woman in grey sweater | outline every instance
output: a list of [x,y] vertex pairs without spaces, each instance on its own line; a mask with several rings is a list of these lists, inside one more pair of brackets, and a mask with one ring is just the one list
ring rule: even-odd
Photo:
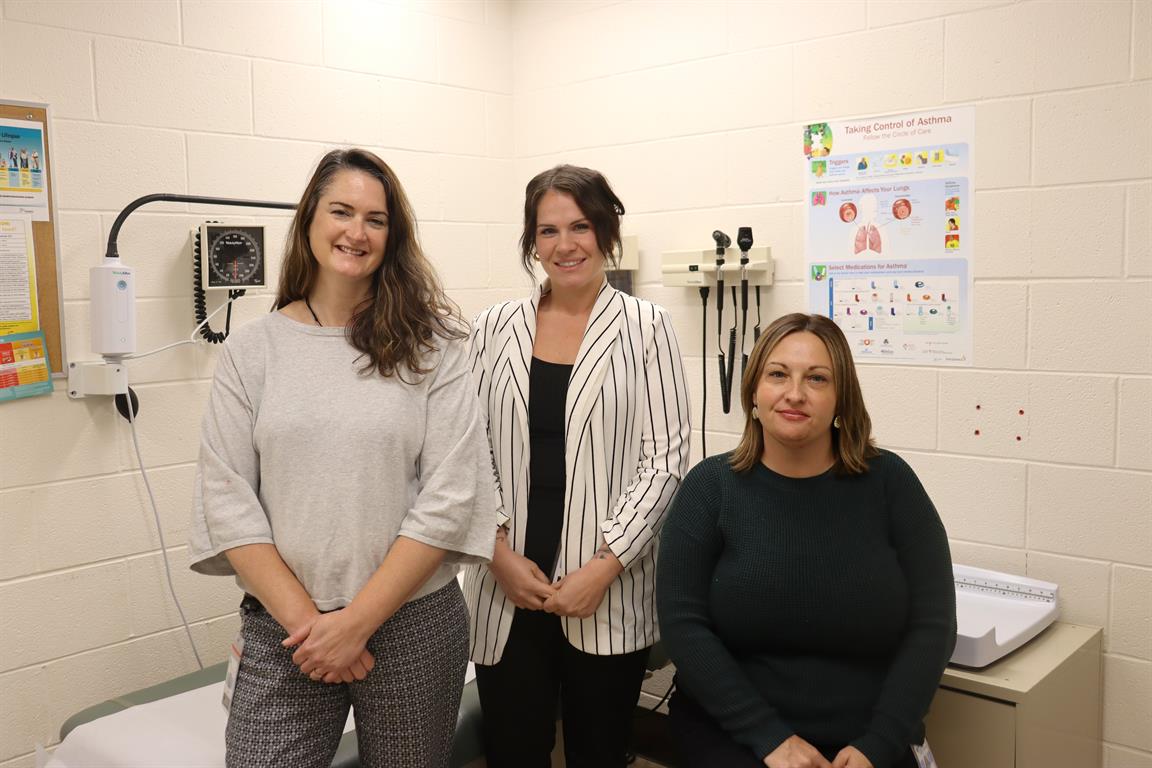
[[330,152],[322,159],[302,197],[290,233],[274,312],[232,334],[221,352],[205,417],[190,547],[194,571],[235,576],[245,595],[242,604],[242,653],[226,734],[228,766],[328,766],[339,742],[349,705],[353,705],[363,766],[447,766],[468,652],[468,616],[455,576],[457,563],[489,559],[493,548],[495,509],[485,434],[469,383],[464,328],[418,245],[411,208],[394,172],[372,153],[356,149]]

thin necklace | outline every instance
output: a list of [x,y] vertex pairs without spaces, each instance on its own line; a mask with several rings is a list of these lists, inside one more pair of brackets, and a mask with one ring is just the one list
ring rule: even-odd
[[323,326],[310,304],[309,299],[305,297],[304,301],[312,316],[317,326],[323,327]]

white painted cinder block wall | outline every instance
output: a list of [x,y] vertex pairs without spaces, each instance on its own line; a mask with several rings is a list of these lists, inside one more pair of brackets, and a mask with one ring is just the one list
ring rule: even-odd
[[[514,119],[516,182],[559,160],[597,167],[608,175],[628,209],[625,230],[640,237],[640,293],[672,309],[700,412],[700,302],[696,291],[659,286],[660,252],[709,247],[711,230],[753,226],[757,243],[772,245],[779,283],[767,292],[766,318],[803,308],[801,125],[816,120],[974,104],[977,118],[975,364],[971,369],[865,365],[861,373],[878,440],[906,457],[918,471],[949,527],[956,561],[1054,580],[1063,588],[1065,620],[1105,627],[1105,756],[1109,768],[1152,768],[1152,315],[1152,2],[965,2],[961,1],[638,2],[522,3],[515,14]],[[721,414],[714,371],[714,313],[709,319],[709,453],[733,446],[743,417]]]
[[[957,104],[976,104],[979,150],[975,368],[866,367],[862,373],[879,440],[911,460],[942,510],[958,560],[1052,579],[1064,587],[1067,619],[1106,627],[1106,758],[1109,768],[1152,767],[1152,328],[1145,312],[1152,295],[1152,2],[648,2],[421,0],[390,2],[83,2],[4,0],[0,5],[0,97],[51,102],[68,351],[73,359],[87,359],[87,274],[120,207],[141,194],[165,191],[294,201],[317,157],[332,144],[359,143],[375,148],[395,166],[416,205],[426,246],[465,313],[525,289],[513,258],[522,183],[558,160],[590,165],[607,172],[629,209],[625,230],[641,238],[639,291],[672,309],[695,388],[700,378],[699,301],[694,292],[659,287],[660,251],[707,246],[711,229],[751,225],[776,256],[778,285],[765,294],[765,318],[802,308],[801,176],[794,149],[806,121]],[[19,441],[0,468],[0,768],[30,767],[34,742],[54,742],[61,721],[84,706],[189,670],[194,664],[165,591],[155,533],[125,426],[101,401],[71,402],[57,394],[0,407],[0,432]],[[138,428],[176,567],[174,575],[206,661],[218,661],[236,627],[232,582],[191,575],[183,549],[199,417],[212,371],[212,350],[185,349],[142,361],[131,374],[144,406]],[[139,269],[141,350],[187,335],[191,322],[187,229],[210,212],[156,204],[134,215],[121,233],[121,254]],[[731,446],[740,421],[720,414],[713,384],[708,419],[710,453]],[[285,217],[245,211],[282,240]],[[266,311],[266,294],[241,303],[238,322]],[[982,404],[984,440],[973,439],[977,403]]]

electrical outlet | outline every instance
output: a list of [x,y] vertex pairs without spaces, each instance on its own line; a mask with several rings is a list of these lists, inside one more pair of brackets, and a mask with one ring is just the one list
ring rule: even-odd
[[[715,286],[717,270],[715,249],[685,251],[667,251],[662,254],[662,281],[665,286],[683,286],[688,287]],[[774,278],[774,262],[771,257],[771,249],[767,246],[755,246],[748,251],[749,263],[745,265],[749,286],[772,286]],[[739,284],[741,271],[739,249],[728,248],[722,270],[726,284]]]

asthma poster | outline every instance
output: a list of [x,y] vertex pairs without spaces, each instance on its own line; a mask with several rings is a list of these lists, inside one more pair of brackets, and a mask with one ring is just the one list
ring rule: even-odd
[[809,311],[831,317],[845,332],[857,361],[966,366],[972,365],[972,180],[974,165],[974,111],[970,107],[834,122],[809,123],[802,128],[805,187],[805,242]]

